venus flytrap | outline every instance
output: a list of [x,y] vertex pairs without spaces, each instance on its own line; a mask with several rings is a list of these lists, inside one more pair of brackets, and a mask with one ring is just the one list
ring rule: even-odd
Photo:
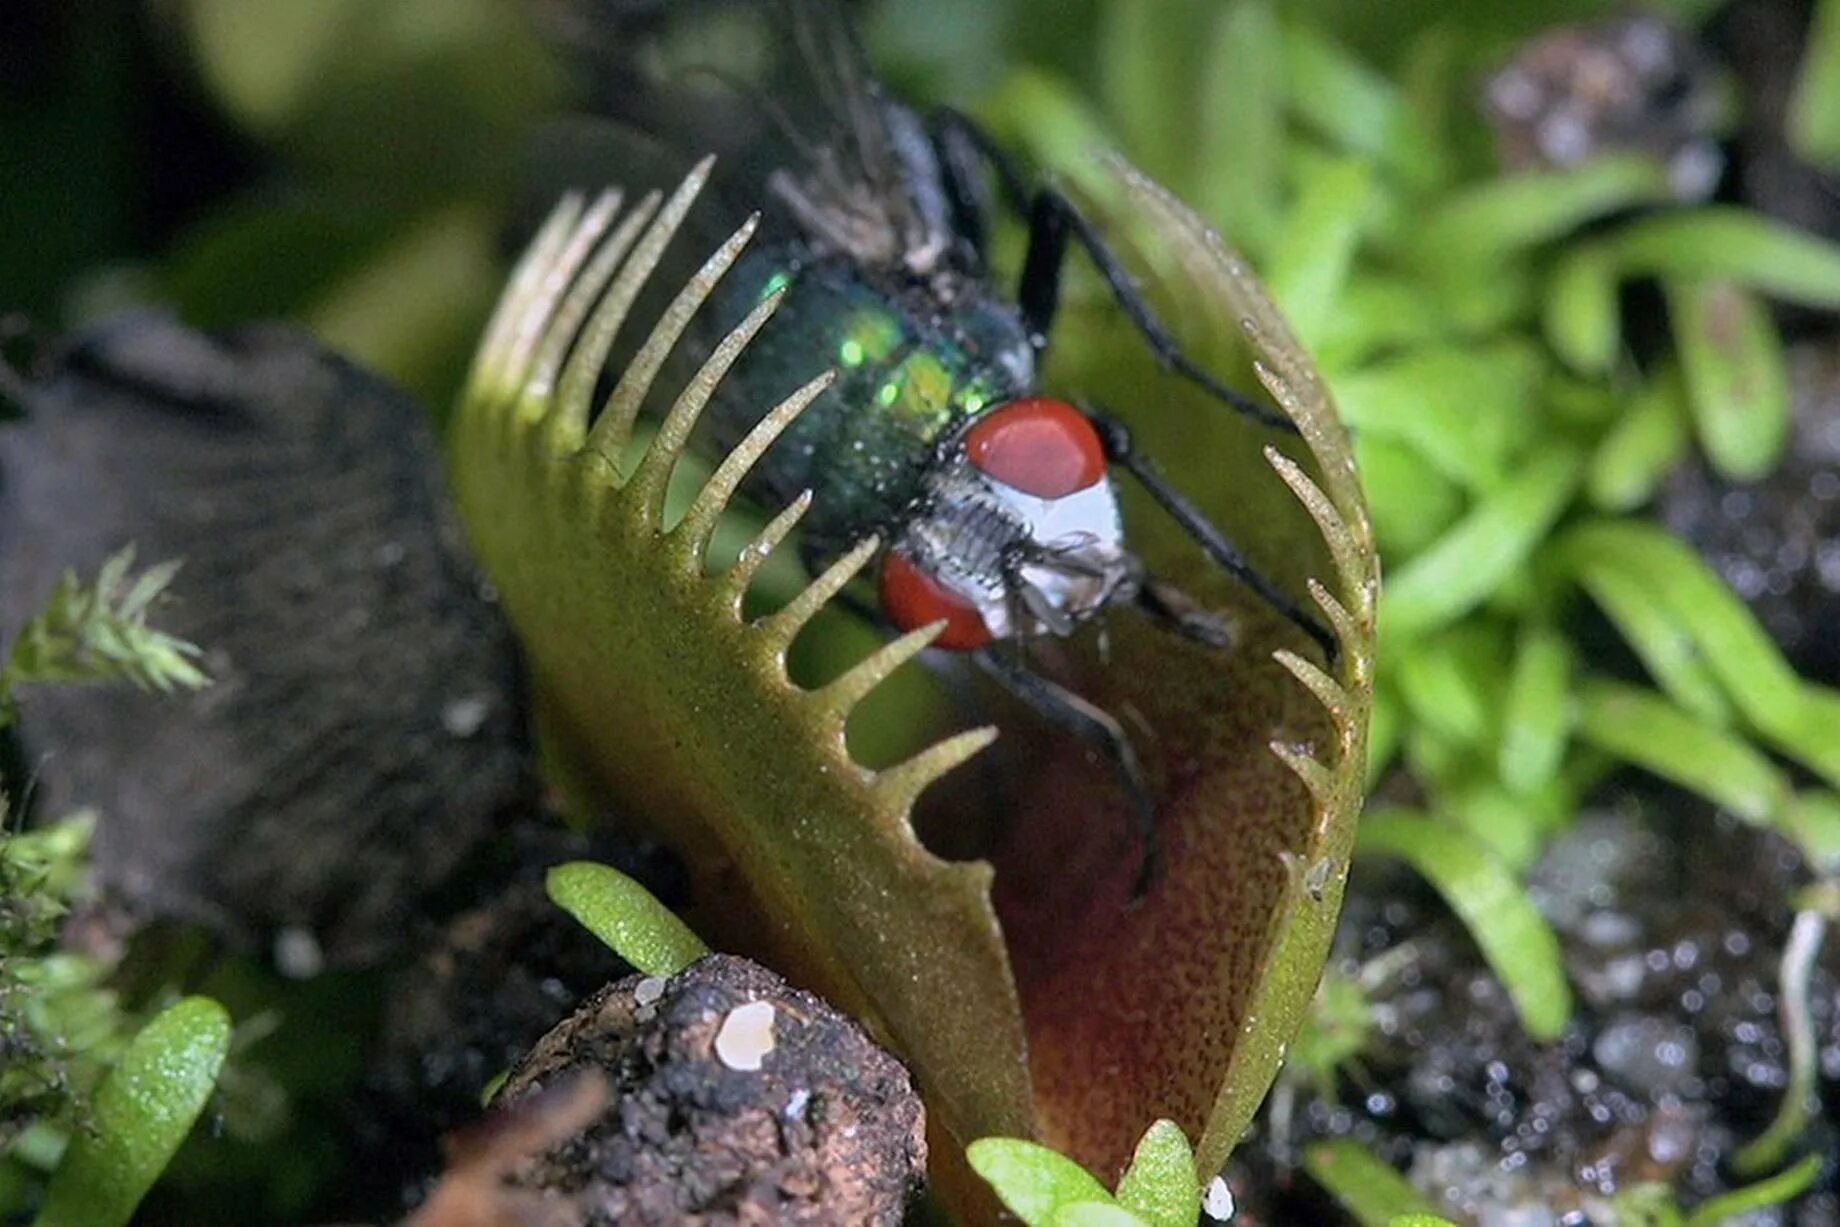
[[[1282,650],[1271,612],[1212,572],[1178,529],[1144,515],[1139,540],[1153,566],[1243,618],[1234,651],[1195,652],[1126,617],[1108,623],[1109,659],[1076,644],[1068,663],[1082,695],[1135,708],[1167,739],[1188,780],[1164,818],[1176,855],[1143,907],[1063,892],[1074,912],[993,911],[988,865],[942,862],[914,840],[909,811],[922,789],[991,741],[987,728],[919,744],[876,771],[853,756],[853,711],[928,643],[932,627],[907,635],[826,677],[793,682],[788,653],[876,550],[873,539],[756,615],[754,577],[784,546],[809,499],[773,515],[731,567],[714,562],[710,542],[748,468],[827,382],[821,371],[715,467],[678,521],[662,514],[668,480],[717,381],[778,304],[770,295],[683,390],[648,445],[635,443],[634,415],[686,323],[749,237],[746,227],[704,264],[623,369],[607,406],[592,403],[600,366],[702,183],[701,169],[666,201],[567,200],[533,244],[488,332],[449,439],[456,497],[478,551],[527,647],[558,773],[587,808],[598,797],[650,822],[687,853],[702,926],[721,946],[761,957],[879,1029],[914,1071],[942,1136],[1043,1135],[1098,1169],[1121,1163],[1153,1101],[1198,1137],[1203,1162],[1217,1168],[1249,1122],[1313,988],[1332,930],[1361,782],[1375,587],[1371,546],[1345,442],[1315,373],[1244,266],[1181,205],[1120,163],[1099,163],[1091,178],[1120,213],[1109,220],[1178,274],[1176,319],[1204,331],[1190,344],[1224,346],[1223,370],[1256,359],[1259,379],[1302,434],[1291,457],[1204,412],[1181,387],[1130,423],[1173,473],[1229,463],[1247,474],[1230,502],[1202,482],[1216,514],[1263,556],[1293,559],[1292,587],[1310,595],[1343,644],[1333,671]],[[1067,873],[1119,827],[1097,788],[1069,800],[1058,768],[1018,783],[1019,812],[1001,816],[1022,869]],[[659,925],[593,872],[570,866],[553,884],[560,900],[645,959]],[[1149,360],[1112,318],[1076,317],[1054,351],[1098,391],[1098,377],[1142,381]],[[1209,435],[1169,447],[1170,406]],[[1146,983],[1147,959],[1189,971]],[[1087,986],[1069,994],[1054,976],[1078,966]],[[948,1203],[967,1204],[947,1170],[940,1183]],[[681,960],[684,943],[665,941],[663,967]],[[1032,761],[1067,753],[1065,741],[1048,741]],[[1121,1070],[1113,1079],[1080,1076],[1095,1065]],[[975,808],[958,821],[999,827]],[[1161,984],[1210,984],[1169,996]]]

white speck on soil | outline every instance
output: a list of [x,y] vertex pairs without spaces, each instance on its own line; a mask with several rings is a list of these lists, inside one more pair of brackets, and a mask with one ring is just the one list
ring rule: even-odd
[[1235,1202],[1231,1191],[1223,1177],[1216,1176],[1209,1182],[1204,1191],[1202,1201],[1202,1209],[1207,1217],[1215,1221],[1224,1222],[1231,1220],[1235,1210]]
[[633,988],[633,1001],[641,1007],[652,1005],[662,997],[666,988],[666,981],[663,977],[649,976],[641,979]]
[[322,948],[312,932],[302,927],[288,927],[279,931],[274,939],[273,958],[277,970],[287,978],[301,980],[313,978],[324,969],[325,960]]
[[761,1068],[764,1059],[775,1047],[773,1027],[777,1011],[770,1002],[756,1001],[739,1006],[726,1015],[714,1041],[715,1056],[730,1069],[755,1072]]

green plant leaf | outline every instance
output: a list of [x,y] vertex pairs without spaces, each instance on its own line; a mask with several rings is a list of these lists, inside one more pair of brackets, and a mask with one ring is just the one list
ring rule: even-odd
[[1115,1193],[1116,1201],[1152,1227],[1194,1227],[1200,1196],[1200,1186],[1193,1151],[1182,1129],[1173,1121],[1165,1119],[1154,1122],[1141,1138]]
[[1790,424],[1790,394],[1785,352],[1769,310],[1762,302],[1732,283],[1672,281],[1665,286],[1676,345],[1697,435],[1711,463],[1723,476],[1735,481],[1755,481],[1775,468],[1787,442]]
[[1667,212],[1633,222],[1603,242],[1607,257],[1625,273],[1700,281],[1726,281],[1755,291],[1767,297],[1814,308],[1840,309],[1840,247],[1746,209],[1722,206]]
[[1707,725],[1723,726],[1729,723],[1733,712],[1724,691],[1702,657],[1697,638],[1676,619],[1674,608],[1640,576],[1601,559],[1586,559],[1576,569],[1577,580],[1634,649],[1658,684],[1672,699]]
[[1497,757],[1497,770],[1503,782],[1516,793],[1527,794],[1539,790],[1558,778],[1571,723],[1570,693],[1574,662],[1570,639],[1550,627],[1536,625],[1525,630],[1517,647],[1502,715],[1502,728]]
[[1050,1148],[1030,1141],[1011,1138],[986,1138],[973,1142],[965,1152],[974,1171],[991,1185],[1004,1205],[1031,1227],[1043,1227],[1056,1221],[1054,1216],[1065,1207],[1084,1204],[1114,1205],[1112,1196],[1086,1169]]
[[1313,346],[1324,334],[1347,279],[1371,196],[1371,173],[1367,162],[1351,158],[1325,162],[1308,173],[1298,188],[1266,271],[1271,292],[1302,341]]
[[1619,683],[1599,681],[1586,684],[1580,692],[1578,735],[1583,741],[1706,797],[1747,821],[1761,825],[1776,822],[1791,795],[1787,779],[1765,757],[1731,734],[1707,725],[1656,694]]
[[1639,204],[1667,200],[1670,194],[1665,169],[1649,156],[1629,155],[1598,158],[1576,169],[1523,174],[1496,178],[1457,194],[1438,207],[1416,235],[1415,255],[1432,269],[1455,261],[1481,270],[1494,267],[1537,246],[1571,234],[1587,221]]
[[1656,526],[1632,520],[1608,520],[1582,525],[1567,534],[1558,550],[1577,567],[1599,563],[1638,578],[1697,648],[1698,656],[1748,724],[1771,746],[1801,762],[1831,785],[1840,784],[1840,698],[1802,681],[1746,606],[1688,546]]
[[1802,66],[1790,101],[1786,127],[1792,146],[1803,159],[1830,172],[1840,169],[1840,4],[1833,0],[1817,0],[1814,17],[1804,46]]
[[1460,516],[1465,503],[1459,488],[1409,444],[1365,433],[1355,441],[1355,449],[1374,522],[1375,535],[1387,557],[1396,565],[1432,542]]
[[1345,1139],[1314,1144],[1305,1151],[1304,1170],[1330,1193],[1363,1227],[1389,1227],[1397,1219],[1436,1218],[1432,1204],[1401,1175],[1358,1143]]
[[1561,256],[1549,275],[1542,304],[1542,321],[1545,337],[1563,362],[1579,373],[1600,377],[1610,372],[1622,345],[1618,279],[1614,265],[1599,248],[1583,247]]
[[1051,1227],[1145,1227],[1145,1220],[1120,1205],[1094,1202],[1083,1202],[1062,1207],[1055,1211],[1048,1221]]
[[1685,454],[1688,440],[1684,391],[1676,371],[1668,370],[1657,374],[1633,395],[1626,411],[1599,443],[1589,462],[1586,491],[1592,503],[1602,510],[1618,512],[1634,510],[1650,501],[1666,476]]
[[1423,347],[1337,378],[1334,391],[1349,423],[1362,436],[1394,440],[1408,445],[1450,479],[1476,492],[1495,489],[1507,479],[1511,456],[1528,435],[1535,420],[1534,402],[1544,374],[1543,362],[1530,344],[1512,342],[1472,346],[1451,344]]
[[1474,609],[1519,571],[1564,511],[1583,477],[1582,455],[1570,447],[1555,444],[1531,458],[1523,471],[1507,480],[1498,491],[1484,498],[1441,539],[1402,567],[1389,581],[1388,598],[1381,611],[1383,638],[1404,639],[1434,631]]
[[76,1132],[49,1185],[34,1227],[118,1227],[126,1222],[183,1141],[208,1101],[229,1046],[230,1020],[221,1006],[206,998],[192,997],[173,1004],[145,1025],[97,1091],[91,1107],[91,1128]]
[[1529,1035],[1548,1042],[1560,1036],[1571,1014],[1571,1000],[1556,938],[1517,880],[1467,834],[1428,817],[1403,810],[1370,812],[1358,828],[1356,854],[1399,856],[1427,879],[1463,921],[1490,965],[1510,993]]
[[1415,130],[1415,120],[1395,84],[1303,21],[1283,22],[1284,74],[1291,111],[1301,122],[1347,152],[1363,155],[1411,184],[1434,183],[1441,175],[1435,143]]
[[548,896],[636,969],[652,976],[673,976],[709,952],[707,947],[681,920],[635,881],[609,866],[587,862],[573,862],[549,869],[546,881]]
[[1282,183],[1279,153],[1283,140],[1282,36],[1270,0],[1246,0],[1226,7],[1216,16],[1204,64],[1234,64],[1233,73],[1208,71],[1201,74],[1197,107],[1195,172],[1187,186],[1199,211],[1256,259],[1269,254],[1280,224]]
[[1772,1177],[1709,1199],[1693,1209],[1686,1218],[1686,1227],[1717,1227],[1754,1211],[1788,1203],[1812,1186],[1823,1170],[1824,1162],[1822,1155],[1809,1155],[1794,1166]]

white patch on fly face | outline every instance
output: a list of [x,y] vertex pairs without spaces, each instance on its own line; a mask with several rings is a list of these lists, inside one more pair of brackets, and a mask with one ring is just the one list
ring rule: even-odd
[[940,579],[977,605],[992,636],[1001,640],[1018,633],[1017,614],[1027,612],[1029,633],[1069,633],[1077,622],[1112,600],[1130,579],[1134,568],[1123,543],[1123,527],[1115,492],[1106,478],[1080,491],[1056,498],[1040,498],[978,473],[981,496],[1022,529],[1022,535],[1037,548],[1037,557],[1023,564],[1018,575],[1021,591],[1011,594],[998,576],[966,574],[948,566],[940,569]]

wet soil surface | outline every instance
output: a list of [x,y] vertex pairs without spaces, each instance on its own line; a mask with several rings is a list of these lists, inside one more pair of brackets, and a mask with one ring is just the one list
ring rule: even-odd
[[[1577,1000],[1574,1020],[1559,1042],[1539,1045],[1525,1037],[1506,992],[1447,908],[1405,869],[1378,863],[1361,865],[1349,892],[1334,966],[1349,976],[1368,970],[1373,1037],[1358,1062],[1342,1069],[1332,1096],[1292,1083],[1275,1096],[1231,1174],[1244,1225],[1349,1221],[1296,1166],[1304,1146],[1324,1138],[1351,1138],[1401,1169],[1452,1218],[1495,1227],[1604,1223],[1608,1197],[1649,1180],[1671,1184],[1686,1205],[1741,1184],[1728,1167],[1735,1149],[1762,1132],[1775,1114],[1788,1076],[1777,993],[1782,952],[1793,919],[1786,900],[1810,879],[1797,852],[1780,838],[1739,825],[1688,796],[1652,791],[1588,815],[1549,848],[1529,879],[1538,903],[1555,926]],[[1814,973],[1812,1000],[1826,1121],[1840,1113],[1840,950],[1830,940]],[[1760,1214],[1753,1226],[1820,1227],[1840,1223],[1832,1164],[1817,1187],[1790,1211]],[[1840,1134],[1819,1123],[1802,1145],[1815,1153],[1840,1154]]]

